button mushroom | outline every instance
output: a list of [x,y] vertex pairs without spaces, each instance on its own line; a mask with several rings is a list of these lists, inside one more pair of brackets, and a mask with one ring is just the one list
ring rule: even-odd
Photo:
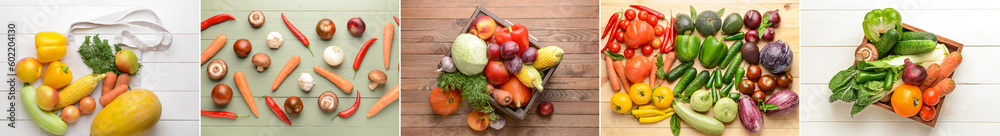
[[322,111],[326,112],[330,112],[334,111],[337,107],[338,105],[338,101],[339,101],[336,94],[330,91],[324,91],[319,97],[318,101],[318,105]]
[[216,60],[211,61],[209,65],[208,66],[207,72],[210,78],[214,80],[219,80],[226,76],[226,75],[228,71],[228,67],[224,60],[218,59],[214,59]]
[[298,84],[302,90],[307,92],[311,90],[312,87],[316,84],[313,79],[311,75],[307,73],[302,73],[299,78],[298,80]]
[[275,49],[279,48],[282,44],[283,41],[282,36],[280,33],[276,32],[270,32],[267,36],[266,40],[269,48],[274,49]]
[[261,11],[257,10],[255,10],[251,12],[248,17],[248,21],[251,25],[252,27],[257,28],[261,27],[263,24],[265,19],[264,15]]
[[269,67],[271,60],[268,55],[267,55],[263,53],[256,53],[252,58],[252,62],[256,67],[258,72],[262,72],[264,69],[265,68]]
[[387,78],[386,74],[383,71],[379,70],[373,70],[368,74],[368,78],[371,82],[369,86],[371,90],[374,90],[379,84],[383,84],[386,82]]
[[855,60],[855,64],[859,61],[873,61],[878,60],[879,56],[877,49],[873,44],[865,42],[865,43],[860,46],[856,49]]

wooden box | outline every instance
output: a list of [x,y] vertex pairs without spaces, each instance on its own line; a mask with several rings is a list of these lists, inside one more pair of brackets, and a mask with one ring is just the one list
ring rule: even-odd
[[[943,106],[942,106],[947,96],[943,96],[935,107],[936,108],[935,115],[934,119],[930,121],[924,121],[920,119],[919,114],[915,116],[909,117],[908,118],[915,121],[931,127],[935,127],[936,123],[937,123],[938,117]],[[964,45],[947,38],[940,36],[942,35],[937,35],[938,43],[943,44],[947,47],[950,53],[961,52]],[[877,102],[872,105],[874,105],[890,112],[894,112],[890,103],[888,102],[882,103],[884,102]],[[923,30],[907,24],[906,23],[902,23],[904,30],[914,31],[919,32],[928,32]],[[863,38],[862,45],[867,42],[867,38]],[[893,93],[889,93],[886,97],[890,97]],[[953,76],[954,75],[949,75],[949,78]]]
[[[528,114],[528,112],[532,107],[540,92],[534,90],[535,92],[525,107],[519,108],[511,108],[506,106],[502,106],[497,103],[491,96],[490,98],[490,103],[496,110],[513,118],[519,122],[523,121]],[[469,33],[470,29],[468,29],[471,25],[472,21],[477,17],[483,15],[488,16],[492,18],[498,22],[497,26],[504,27],[512,25],[514,24],[510,22],[499,17],[480,6],[476,6],[478,7],[470,17],[466,24],[462,29],[459,34]],[[558,64],[545,71],[540,71],[541,74],[543,74],[543,80],[542,85],[544,86],[551,77],[554,72],[558,66]],[[531,36],[529,31],[529,47],[539,48],[546,47],[539,43],[535,37]],[[446,56],[450,56],[450,52],[446,52]]]

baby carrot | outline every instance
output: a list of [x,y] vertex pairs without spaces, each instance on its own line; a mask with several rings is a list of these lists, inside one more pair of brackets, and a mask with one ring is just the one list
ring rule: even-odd
[[250,108],[253,114],[257,117],[259,117],[258,111],[256,106],[255,101],[247,83],[245,76],[242,71],[237,71],[236,73],[235,71],[234,79],[236,83],[239,90]]
[[383,34],[383,45],[384,61],[385,69],[388,70],[390,62],[391,51],[392,41],[394,30],[394,26],[390,23],[386,23],[385,26]]
[[296,68],[299,63],[301,59],[298,55],[293,55],[293,56],[286,64],[277,76],[272,85],[272,91],[275,91],[277,88],[282,82],[290,73],[294,68]]

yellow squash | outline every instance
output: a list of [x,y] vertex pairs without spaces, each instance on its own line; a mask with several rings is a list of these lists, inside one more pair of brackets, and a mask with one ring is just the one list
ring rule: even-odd
[[67,52],[66,46],[67,42],[65,37],[59,33],[51,31],[43,31],[45,32],[40,32],[35,35],[35,43],[36,53],[38,60],[42,63],[47,63],[59,60],[65,56]]
[[56,89],[60,89],[68,85],[73,79],[72,72],[67,65],[61,62],[57,61],[52,61],[48,66],[43,75],[42,84]]
[[91,125],[91,135],[101,136],[106,135],[120,136],[125,135],[142,135],[156,125],[161,115],[162,109],[161,104],[157,96],[151,91],[144,89],[135,89],[127,92],[120,95],[107,106],[102,109],[95,117]]
[[91,94],[93,90],[97,87],[101,80],[105,78],[106,74],[88,74],[74,82],[70,85],[60,91],[58,95],[60,99],[56,109],[65,107],[73,104],[79,102],[79,100]]
[[556,46],[548,46],[543,48],[542,48],[537,51],[537,56],[536,60],[533,64],[536,68],[542,71],[546,70],[560,63],[564,53],[562,49]]

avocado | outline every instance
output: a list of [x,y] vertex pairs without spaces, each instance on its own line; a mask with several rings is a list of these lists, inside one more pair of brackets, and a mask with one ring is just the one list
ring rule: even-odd
[[698,14],[695,24],[695,27],[699,33],[703,36],[708,36],[715,35],[722,27],[722,22],[720,18],[716,12],[708,10],[707,10]]
[[732,13],[728,15],[723,23],[722,28],[723,34],[727,35],[731,35],[740,32],[743,26],[743,20],[739,14],[737,13]]
[[683,14],[678,14],[676,17],[675,21],[676,21],[673,27],[673,28],[677,35],[691,35],[693,32],[695,28],[694,27],[694,23],[689,15]]

